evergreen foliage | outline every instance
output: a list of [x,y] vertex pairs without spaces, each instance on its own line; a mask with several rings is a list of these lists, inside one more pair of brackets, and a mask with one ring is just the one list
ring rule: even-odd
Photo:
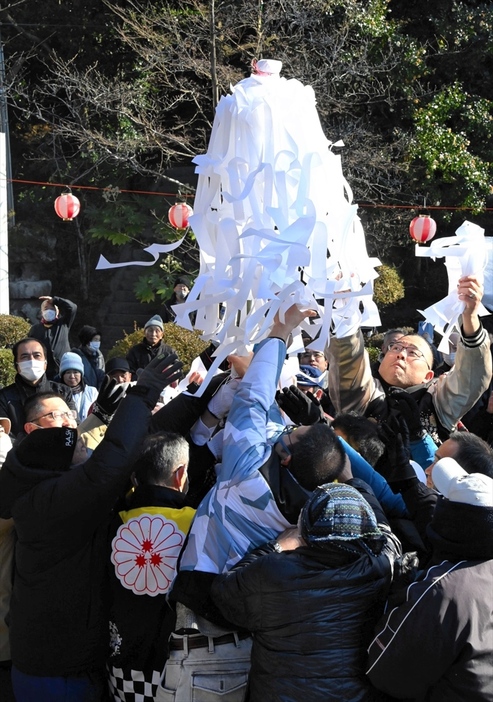
[[11,315],[0,314],[0,386],[4,387],[10,384],[14,381],[16,370],[13,362],[13,358],[11,349],[16,342],[27,336],[31,325],[25,320],[19,317]]

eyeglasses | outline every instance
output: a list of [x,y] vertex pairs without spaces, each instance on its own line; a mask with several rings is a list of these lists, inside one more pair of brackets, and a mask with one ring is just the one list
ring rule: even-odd
[[306,351],[299,354],[303,357],[312,357],[318,359],[325,358],[324,354],[323,352],[311,351]]
[[61,419],[65,419],[70,420],[76,418],[77,414],[75,410],[70,410],[66,411],[52,411],[31,420],[30,419],[31,424],[36,422],[43,418],[50,417],[53,421],[57,421]]
[[283,436],[288,436],[295,431],[299,427],[292,425],[284,430],[278,437],[277,442],[280,443],[283,450],[288,456],[292,455],[291,449],[292,445],[290,438],[289,441],[289,448],[284,440]]
[[407,357],[413,361],[420,359],[424,361],[429,369],[432,370],[428,363],[424,354],[415,347],[413,346],[406,346],[398,342],[394,342],[388,345],[388,351],[396,354],[405,352]]

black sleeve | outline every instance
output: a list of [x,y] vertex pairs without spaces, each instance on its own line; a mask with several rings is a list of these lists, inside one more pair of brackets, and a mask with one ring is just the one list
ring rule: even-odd
[[413,483],[409,488],[401,493],[412,520],[419,534],[428,553],[431,554],[432,547],[427,536],[427,526],[431,522],[439,494],[419,481],[417,483]]
[[73,302],[67,299],[62,298],[54,296],[52,299],[53,304],[59,308],[60,314],[59,321],[63,324],[70,328],[74,322],[77,311],[77,305]]
[[186,435],[195,423],[207,408],[208,403],[213,395],[228,376],[228,374],[221,374],[213,377],[202,396],[198,397],[183,393],[174,398],[157,412],[153,416],[150,427],[150,432],[153,433],[164,430]]
[[133,378],[135,377],[138,366],[139,368],[138,361],[138,355],[135,347],[132,347],[126,355],[126,359],[129,365]]

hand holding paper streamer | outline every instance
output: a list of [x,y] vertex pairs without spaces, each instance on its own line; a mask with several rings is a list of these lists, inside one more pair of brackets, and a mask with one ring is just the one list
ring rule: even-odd
[[[449,348],[448,339],[454,328],[458,328],[458,320],[465,308],[465,303],[460,298],[458,292],[458,281],[465,276],[475,276],[482,284],[484,268],[486,264],[487,254],[484,236],[484,229],[466,220],[456,231],[456,236],[434,240],[429,248],[416,246],[416,256],[433,258],[444,257],[448,275],[448,295],[437,303],[420,312],[434,327],[443,337],[438,349],[447,353]],[[477,308],[477,314],[481,316],[490,313],[480,302]],[[443,328],[447,325],[446,332]]]

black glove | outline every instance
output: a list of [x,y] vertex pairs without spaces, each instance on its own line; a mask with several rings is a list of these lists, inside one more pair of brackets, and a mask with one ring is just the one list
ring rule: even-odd
[[400,414],[404,419],[408,428],[410,441],[415,441],[421,439],[426,431],[422,428],[420,418],[420,411],[417,403],[411,395],[405,391],[398,388],[391,388],[388,393],[388,402],[392,414],[396,415]]
[[92,413],[105,424],[108,425],[115,412],[124,396],[128,386],[128,383],[117,384],[116,380],[112,380],[106,375],[96,400],[93,406]]
[[385,445],[385,451],[375,465],[375,469],[385,478],[393,492],[397,494],[408,488],[413,483],[418,480],[415,472],[410,462],[409,431],[405,419],[400,415],[396,415],[377,425],[378,435]]
[[318,423],[326,423],[326,418],[320,403],[311,392],[305,394],[294,385],[288,388],[284,388],[276,393],[276,401],[280,407],[294,423],[302,425],[310,425]]
[[170,354],[168,355],[159,355],[150,362],[142,371],[138,377],[136,385],[129,389],[128,394],[136,394],[143,398],[148,406],[153,410],[163,390],[174,382],[181,380],[183,363],[179,361],[176,354]]

